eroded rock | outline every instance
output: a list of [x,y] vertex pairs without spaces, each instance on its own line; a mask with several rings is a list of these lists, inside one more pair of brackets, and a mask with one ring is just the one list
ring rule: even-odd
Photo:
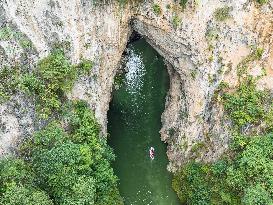
[[[57,41],[67,45],[67,51],[72,63],[77,63],[84,58],[94,60],[94,66],[90,76],[85,76],[78,80],[73,89],[68,95],[71,100],[77,98],[86,100],[94,111],[102,128],[102,132],[106,134],[107,116],[115,74],[132,30],[138,31],[164,58],[168,67],[171,83],[166,103],[166,109],[162,116],[163,126],[161,130],[162,140],[168,143],[168,156],[170,160],[169,170],[174,170],[186,161],[193,158],[206,161],[216,160],[227,148],[229,140],[229,122],[224,118],[223,109],[220,103],[215,102],[213,98],[214,93],[221,81],[225,80],[232,86],[236,86],[237,82],[236,67],[250,53],[253,46],[264,48],[264,54],[261,60],[254,61],[250,66],[257,73],[258,68],[264,67],[268,74],[259,80],[260,89],[268,88],[272,89],[273,68],[272,63],[272,27],[272,1],[261,7],[252,2],[244,0],[225,1],[211,0],[202,1],[197,5],[190,1],[184,11],[173,0],[156,0],[162,10],[160,15],[155,14],[152,8],[153,2],[146,1],[140,5],[128,5],[122,8],[115,2],[98,6],[93,5],[91,1],[69,0],[62,1],[58,0],[7,0],[0,4],[0,24],[2,28],[7,24],[13,25],[31,41],[33,46],[33,53],[27,57],[28,64],[35,65],[38,59],[47,55]],[[7,115],[1,110],[1,145],[3,153],[14,144],[10,142],[23,136],[24,128],[19,129],[23,114],[19,111],[15,116],[12,109],[1,105],[2,110],[9,110]],[[22,61],[19,57],[22,53],[31,52],[21,47],[16,40],[6,40],[0,39],[1,57],[1,65],[14,64],[13,58]],[[225,6],[231,7],[230,17],[222,22],[215,21],[215,9]],[[26,116],[23,120],[28,122],[30,128],[27,133],[31,134],[37,128],[33,116]],[[11,45],[14,49],[13,54],[8,50]]]

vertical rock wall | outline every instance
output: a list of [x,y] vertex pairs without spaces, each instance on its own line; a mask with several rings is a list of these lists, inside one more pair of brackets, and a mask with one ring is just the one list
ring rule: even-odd
[[[146,1],[138,6],[133,5],[122,7],[114,1],[104,5],[95,5],[88,0],[6,0],[0,2],[0,25],[2,29],[8,26],[14,33],[14,39],[1,39],[0,29],[0,62],[2,66],[7,64],[12,65],[23,63],[29,70],[33,69],[38,59],[47,55],[56,43],[61,43],[65,48],[72,62],[76,63],[85,58],[94,60],[94,67],[90,76],[79,79],[72,90],[68,95],[71,99],[78,98],[86,100],[94,110],[105,134],[107,122],[107,114],[115,72],[132,30],[133,29],[145,37],[150,44],[164,57],[170,74],[171,84],[166,103],[166,109],[162,116],[163,126],[161,132],[162,140],[168,143],[168,156],[170,160],[169,170],[174,170],[189,159],[195,158],[206,161],[217,159],[227,148],[229,137],[228,129],[229,123],[223,117],[223,108],[213,100],[212,96],[222,80],[227,81],[232,87],[237,85],[236,67],[251,51],[251,47],[261,47],[265,50],[262,60],[254,62],[250,70],[253,75],[257,75],[261,72],[262,66],[266,68],[268,75],[259,80],[259,87],[273,89],[272,33],[273,5],[272,1],[263,6],[258,6],[254,1],[240,0],[222,1],[216,0],[190,1],[184,10],[175,1],[167,0]],[[42,125],[35,117],[33,102],[21,94],[17,94],[7,103],[0,105],[0,152],[7,152],[14,142],[30,134]],[[229,18],[221,22],[216,20],[215,14],[216,8],[230,7]],[[31,41],[33,46],[29,48],[23,47],[19,40],[23,38]],[[154,4],[158,4],[162,11],[157,14],[153,9]],[[16,33],[22,33],[21,38],[16,37]]]

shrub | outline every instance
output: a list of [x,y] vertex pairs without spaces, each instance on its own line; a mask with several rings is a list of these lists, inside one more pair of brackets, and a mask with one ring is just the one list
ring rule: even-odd
[[244,204],[248,205],[257,204],[272,204],[273,195],[272,180],[273,180],[272,175],[273,166],[272,161],[273,153],[272,149],[273,143],[273,134],[258,136],[245,140],[243,148],[240,144],[243,141],[237,139],[232,143],[237,144],[233,147],[242,147],[239,149],[234,149],[234,157],[230,157],[224,160],[219,160],[213,163],[207,164],[194,162],[190,162],[184,166],[183,166],[181,170],[175,174],[172,185],[174,189],[177,193],[182,203],[193,204],[228,204],[232,205],[237,204]]
[[224,21],[229,18],[230,18],[230,15],[231,7],[225,6],[226,7],[216,9],[214,13],[214,16],[217,21]]
[[224,102],[224,106],[230,117],[234,123],[237,128],[241,128],[248,124],[255,124],[260,123],[267,118],[268,112],[266,112],[266,103],[268,96],[267,92],[263,91],[256,90],[256,80],[252,77],[248,75],[240,84],[237,90],[230,94],[228,93],[223,95]]
[[[70,102],[70,109],[63,122],[53,122],[40,131],[36,132],[33,137],[26,139],[20,148],[20,156],[25,160],[19,159],[0,160],[0,200],[1,204],[45,205],[49,205],[53,204],[50,199],[56,204],[63,205],[72,205],[76,204],[80,205],[89,204],[103,205],[114,204],[119,205],[124,204],[117,188],[117,177],[115,176],[111,167],[111,161],[115,158],[112,149],[106,144],[106,139],[100,136],[100,129],[93,113],[83,101],[78,101],[74,102]],[[60,125],[68,122],[66,131]]]
[[[256,89],[256,78],[246,75],[244,77],[240,76],[239,86],[232,92],[223,94],[223,101],[224,107],[232,121],[234,125],[232,130],[234,134],[232,141],[229,146],[228,155],[223,155],[222,158],[212,163],[190,162],[183,166],[175,175],[173,181],[173,187],[177,193],[182,202],[188,204],[225,204],[236,205],[243,204],[247,205],[256,204],[273,204],[273,179],[272,175],[273,171],[273,153],[272,149],[273,143],[272,123],[273,119],[273,114],[272,98],[269,92]],[[258,126],[262,128],[259,136],[248,136],[242,135],[242,129],[249,126],[252,127]],[[252,53],[245,61],[246,63],[260,58],[263,51],[260,49]],[[228,85],[220,85],[217,92],[224,92]],[[194,150],[200,146],[195,145]]]
[[93,62],[87,59],[83,59],[77,66],[78,70],[78,75],[86,75],[90,74],[91,69],[93,66]]
[[258,3],[262,5],[263,4],[267,3],[269,1],[267,0],[256,0]]
[[21,152],[33,169],[39,181],[38,185],[43,189],[51,196],[57,204],[99,204],[103,205],[110,204],[122,204],[122,200],[117,190],[117,178],[114,174],[110,163],[114,158],[113,152],[107,144],[105,139],[99,135],[100,130],[93,113],[92,113],[85,102],[81,101],[77,101],[70,104],[70,111],[65,115],[68,126],[68,133],[60,125],[60,123],[54,122],[48,125],[45,129],[38,132],[30,139],[25,142],[21,148]]
[[256,184],[258,185],[252,186],[246,189],[246,192],[243,199],[243,204],[248,205],[254,205],[252,204],[259,205],[266,205],[264,204],[272,205],[273,203],[273,201],[271,197],[270,198],[270,193],[269,193],[265,190],[261,184]]
[[10,98],[17,90],[17,89],[19,82],[19,77],[20,71],[18,67],[10,67],[4,66],[0,71],[0,104],[4,102]]
[[176,29],[178,28],[181,22],[181,21],[178,15],[176,14],[175,14],[172,20],[173,27]]
[[157,4],[153,4],[153,10],[156,15],[160,15],[162,12],[161,7]]
[[256,48],[254,49],[253,49],[251,53],[241,62],[238,64],[237,69],[237,74],[239,78],[244,77],[242,76],[247,75],[247,71],[250,63],[256,60],[261,60],[262,56],[264,52],[264,49],[262,48]]
[[72,66],[61,50],[56,50],[51,54],[47,57],[41,60],[38,64],[37,68],[35,72],[31,74],[25,74],[22,78],[20,85],[22,90],[29,94],[34,95],[36,102],[36,108],[41,117],[47,119],[52,113],[60,111],[62,103],[64,102],[65,94],[66,92],[70,91],[74,83],[78,76],[83,74],[87,75],[92,67],[92,62],[88,60],[83,60],[78,66]]
[[10,27],[6,26],[6,27],[0,29],[0,40],[5,40],[3,41],[8,40],[12,39],[13,35],[13,31]]
[[255,52],[256,59],[260,60],[261,59],[264,52],[264,49],[262,48],[257,48]]
[[206,176],[205,165],[198,163],[191,162],[183,167],[174,177],[172,184],[173,188],[177,192],[178,196],[182,203],[191,204],[209,205],[210,194],[210,190],[208,186],[208,184],[205,179]]
[[9,156],[8,158],[0,160],[0,204],[11,205],[53,205],[53,203],[50,199],[47,193],[38,188],[35,183],[35,176],[30,167],[23,160],[14,158]]
[[187,5],[188,1],[189,0],[180,0],[180,7],[181,5],[182,9],[185,9]]

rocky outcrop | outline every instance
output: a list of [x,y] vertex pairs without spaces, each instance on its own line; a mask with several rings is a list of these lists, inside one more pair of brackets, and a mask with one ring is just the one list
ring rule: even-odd
[[[35,65],[38,59],[47,55],[55,42],[62,42],[67,45],[68,54],[73,63],[77,63],[83,58],[92,59],[95,65],[90,76],[83,77],[77,81],[72,92],[68,94],[70,98],[78,98],[86,100],[94,110],[105,134],[107,122],[107,112],[109,105],[114,78],[122,53],[125,48],[132,29],[144,36],[147,40],[164,58],[168,66],[171,82],[170,90],[166,102],[166,109],[162,116],[163,126],[161,132],[162,140],[168,143],[168,156],[170,160],[169,170],[174,170],[186,161],[192,158],[207,161],[216,160],[227,148],[229,137],[228,128],[230,123],[224,118],[222,106],[213,100],[212,96],[222,80],[227,81],[230,85],[235,86],[237,82],[236,67],[251,51],[252,46],[265,49],[261,60],[252,62],[250,73],[258,76],[262,71],[262,67],[266,68],[268,75],[260,79],[259,84],[260,89],[268,88],[273,89],[272,36],[273,5],[272,1],[262,7],[246,0],[224,2],[216,0],[196,1],[190,1],[184,11],[178,4],[170,0],[159,0],[155,2],[146,1],[138,6],[133,5],[122,7],[115,2],[103,5],[95,5],[88,1],[72,0],[66,1],[54,0],[40,0],[36,1],[28,0],[7,0],[0,4],[0,24],[3,29],[7,25],[22,33],[33,45],[33,49],[27,49],[19,47],[16,40],[0,40],[0,52],[3,57],[1,64],[14,64],[13,58],[21,62],[20,53],[28,53],[26,64]],[[1,133],[3,150],[7,150],[7,139],[21,139],[22,133],[26,135],[36,129],[34,114],[24,117],[25,124],[20,125],[23,116],[20,112],[15,115],[11,108],[13,100],[0,106],[1,123],[8,128],[7,118],[13,126]],[[225,21],[217,21],[215,15],[215,9],[229,7],[229,15]],[[157,13],[152,10],[155,3],[160,6],[161,12]],[[9,52],[8,46],[14,46],[14,53]],[[25,102],[22,98],[14,97],[18,102]]]
[[[77,63],[82,59],[90,59],[95,63],[90,76],[83,77],[77,81],[71,93],[67,94],[71,98],[78,98],[86,100],[94,111],[98,120],[102,126],[103,131],[105,134],[107,120],[106,116],[110,100],[112,84],[118,63],[125,48],[131,32],[129,24],[131,13],[128,7],[121,9],[118,4],[95,5],[89,1],[72,0],[64,1],[40,0],[38,1],[26,0],[11,1],[7,1],[0,3],[1,19],[1,28],[0,33],[4,31],[8,28],[13,34],[11,38],[5,39],[0,37],[0,47],[3,50],[0,63],[2,66],[7,65],[26,64],[30,70],[34,68],[39,58],[45,57],[56,44],[62,44],[72,63]],[[17,106],[13,102],[26,103],[21,94],[13,97],[10,101],[4,104],[0,105],[2,123],[5,129],[1,129],[1,139],[0,152],[7,152],[9,147],[12,148],[17,140],[27,136],[35,130],[39,128],[37,120],[33,109],[26,113],[31,113],[27,118],[28,123],[21,126],[15,126],[8,128],[8,124],[20,124],[24,115],[23,109],[16,113],[10,111]],[[15,36],[20,34],[25,35],[32,43],[31,48],[26,48],[21,46],[19,40]],[[29,54],[24,61],[20,58],[26,53]],[[27,109],[32,106],[26,106]]]
[[[192,4],[183,12],[174,12],[175,6],[169,1],[158,1],[162,9],[162,15],[156,15],[151,10],[151,5],[146,5],[142,7],[140,12],[134,18],[133,28],[145,37],[149,42],[164,58],[168,62],[171,79],[171,85],[165,111],[162,116],[163,126],[161,131],[162,139],[168,143],[168,156],[170,160],[169,168],[174,170],[186,161],[193,158],[205,161],[211,161],[216,159],[227,149],[229,140],[229,122],[224,117],[223,108],[212,98],[216,89],[223,80],[227,82],[232,86],[236,86],[237,80],[236,67],[251,51],[251,47],[264,48],[264,53],[261,61],[252,62],[249,69],[254,74],[261,75],[263,65],[267,70],[267,75],[259,81],[259,87],[263,89],[267,88],[272,89],[272,69],[270,53],[272,52],[272,3],[259,8],[254,2],[244,1],[233,1],[229,3],[214,1],[204,1],[199,4]],[[216,20],[215,9],[229,7],[230,13],[226,20],[222,22]],[[174,29],[174,20],[182,22],[178,27]]]

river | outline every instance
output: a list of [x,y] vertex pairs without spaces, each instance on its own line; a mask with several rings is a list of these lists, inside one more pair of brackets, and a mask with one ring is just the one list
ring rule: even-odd
[[[140,39],[129,44],[126,65],[127,71],[123,77],[123,82],[119,89],[115,90],[108,114],[108,131],[110,135],[109,142],[110,146],[114,149],[116,159],[113,165],[115,173],[119,178],[119,189],[121,194],[125,201],[125,205],[178,205],[179,203],[176,195],[171,186],[172,175],[166,169],[168,162],[166,154],[166,146],[160,139],[161,115],[164,110],[165,100],[169,87],[169,77],[162,58],[144,39]],[[155,149],[155,159],[151,160],[149,156],[149,149],[152,145]]]

